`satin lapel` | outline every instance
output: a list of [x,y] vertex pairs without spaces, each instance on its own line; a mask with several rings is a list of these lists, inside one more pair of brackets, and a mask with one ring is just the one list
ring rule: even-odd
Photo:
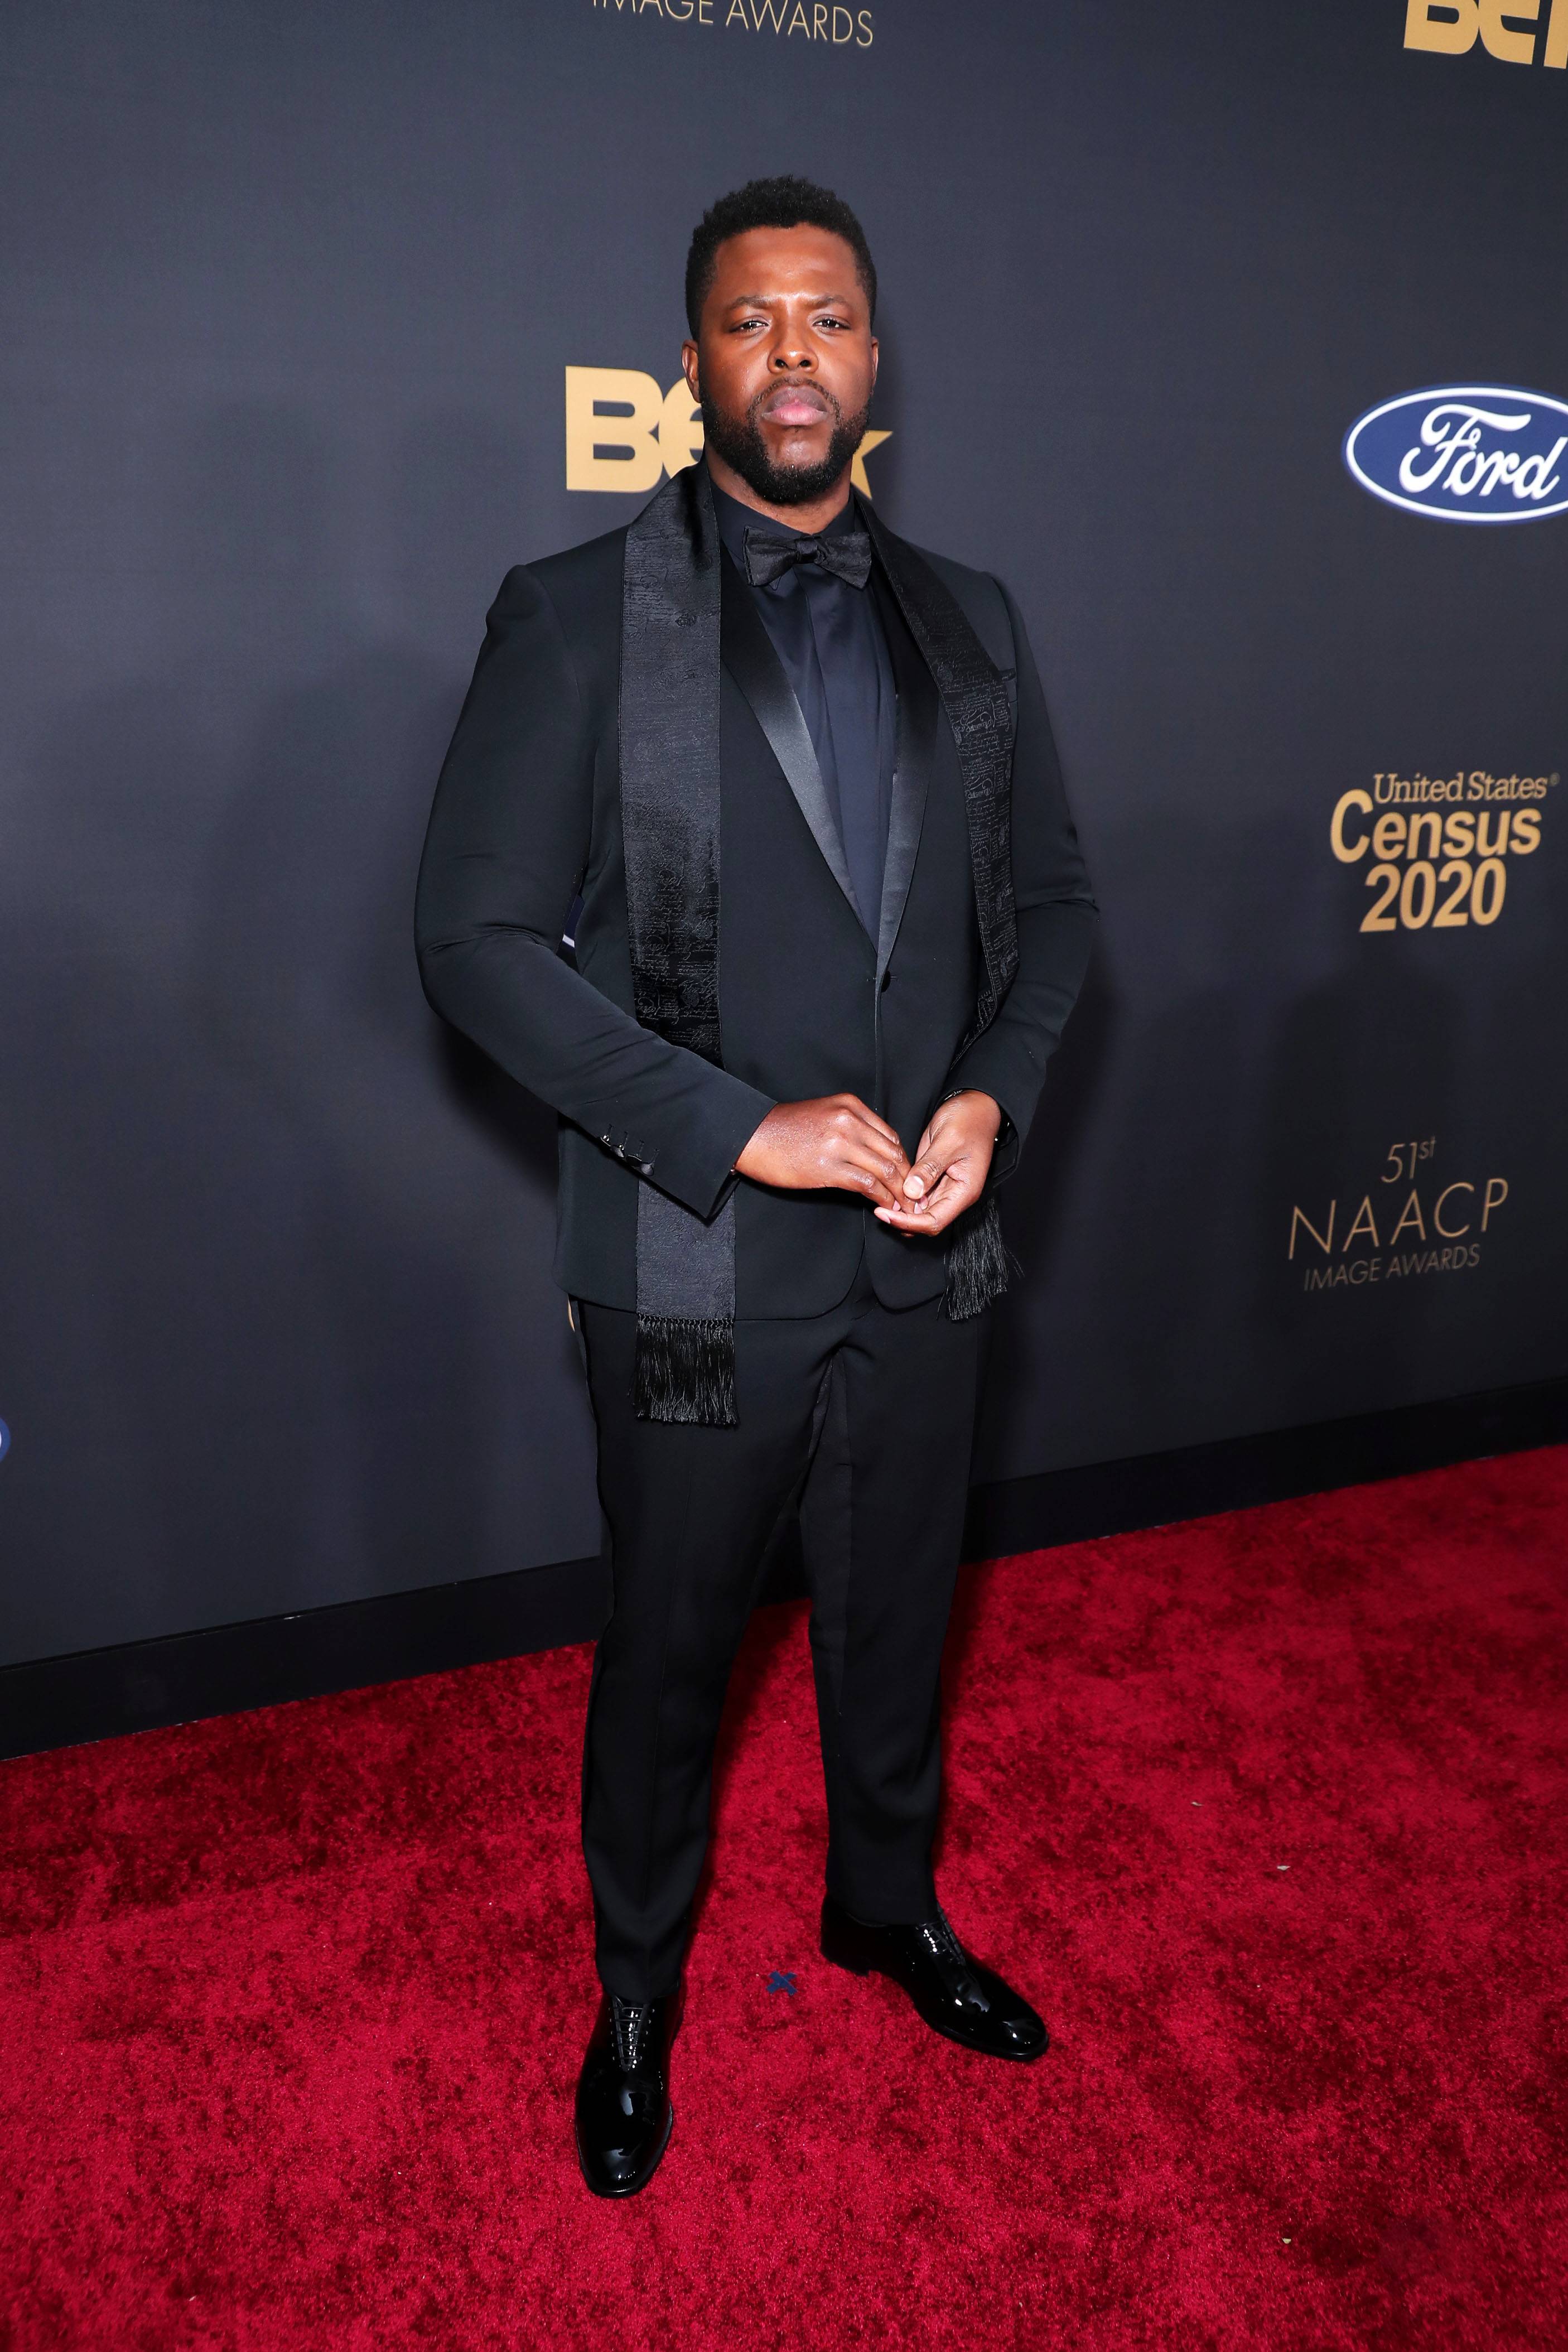
[[727,554],[724,558],[721,613],[721,651],[723,662],[749,704],[823,856],[852,909],[858,910],[845,856],[804,718],[787,676],[747,591]]
[[1010,672],[999,668],[959,603],[920,552],[888,532],[863,499],[859,508],[925,667],[936,687],[952,739],[963,785],[977,916],[986,971],[973,1026],[960,1052],[988,1026],[1017,971],[1019,951],[1010,839],[1011,771],[1015,720]]
[[896,752],[878,936],[878,973],[886,969],[895,943],[906,903],[921,835],[929,781],[935,761],[940,703],[936,686],[889,593],[883,599],[883,617],[897,691]]

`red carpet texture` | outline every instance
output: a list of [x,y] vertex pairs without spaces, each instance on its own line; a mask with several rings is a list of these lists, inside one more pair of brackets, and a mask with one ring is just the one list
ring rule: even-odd
[[0,2337],[7,2352],[526,2347],[1524,2347],[1568,2343],[1563,2076],[1566,1448],[997,1563],[967,1576],[949,1657],[949,1790],[939,1883],[959,1930],[1040,2000],[1056,2043],[1032,2070],[989,2064],[929,2036],[891,1988],[825,1969],[813,1946],[824,1829],[802,1613],[762,1612],[735,1684],[712,1874],[691,1962],[671,2153],[640,2201],[604,2207],[581,2190],[570,2145],[570,2096],[594,1999],[574,1802],[589,1654],[561,1652],[0,1766]]

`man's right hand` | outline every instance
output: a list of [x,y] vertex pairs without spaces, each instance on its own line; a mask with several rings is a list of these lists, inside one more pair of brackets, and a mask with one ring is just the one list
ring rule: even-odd
[[841,1189],[861,1194],[873,1205],[908,1210],[902,1188],[910,1166],[896,1132],[852,1094],[841,1094],[775,1106],[761,1123],[735,1163],[737,1174],[760,1183],[781,1189]]

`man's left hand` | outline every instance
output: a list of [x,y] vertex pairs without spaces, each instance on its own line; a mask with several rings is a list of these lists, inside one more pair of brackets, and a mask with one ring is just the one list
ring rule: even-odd
[[874,1214],[894,1230],[913,1234],[933,1235],[941,1232],[981,1196],[1002,1122],[1001,1109],[993,1097],[977,1090],[966,1090],[939,1106],[922,1136],[903,1188],[907,1205],[897,1209],[876,1208]]

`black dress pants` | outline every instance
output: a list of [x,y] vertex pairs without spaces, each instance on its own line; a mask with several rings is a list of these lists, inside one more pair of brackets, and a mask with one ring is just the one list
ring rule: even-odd
[[729,1673],[757,1594],[768,1539],[798,1495],[811,1603],[810,1632],[829,1815],[828,1889],[855,1915],[877,1922],[916,1922],[936,1907],[930,1857],[940,1790],[939,1668],[961,1545],[984,1318],[955,1325],[933,1304],[894,1312],[879,1304],[863,1269],[850,1295],[827,1315],[798,1320],[738,1320],[736,1332],[737,1428],[724,1430],[637,1421],[632,1405],[633,1315],[590,1304],[580,1306],[599,1442],[599,1485],[612,1539],[613,1607],[595,1656],[584,1758],[583,1844],[595,1904],[598,1970],[607,1989],[632,2001],[665,1996],[677,1985],[707,1838],[714,1748]]

